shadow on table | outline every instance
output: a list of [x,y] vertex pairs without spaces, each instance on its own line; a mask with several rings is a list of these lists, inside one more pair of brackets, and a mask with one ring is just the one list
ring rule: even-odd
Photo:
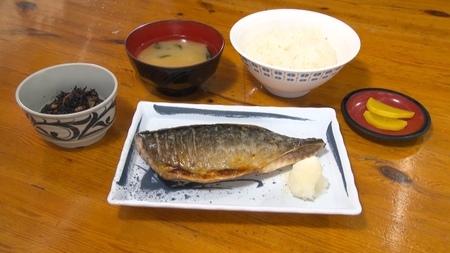
[[361,230],[366,229],[367,225],[364,212],[359,215],[354,216],[348,215],[334,215],[312,214],[302,214],[280,213],[229,211],[207,210],[176,209],[166,208],[153,208],[139,207],[121,206],[119,210],[119,218],[125,220],[142,220],[166,221],[172,223],[207,223],[219,225],[222,224],[232,224],[243,225],[248,224],[260,226],[271,226],[273,225],[285,227],[291,227],[332,228],[350,229]]

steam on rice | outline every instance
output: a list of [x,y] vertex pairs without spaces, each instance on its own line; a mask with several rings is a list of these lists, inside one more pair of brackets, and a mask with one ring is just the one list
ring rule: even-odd
[[335,50],[329,42],[325,33],[319,27],[291,27],[279,29],[271,29],[254,36],[244,48],[244,52],[258,61],[274,66],[292,69],[316,69],[331,66],[337,63],[338,59]]

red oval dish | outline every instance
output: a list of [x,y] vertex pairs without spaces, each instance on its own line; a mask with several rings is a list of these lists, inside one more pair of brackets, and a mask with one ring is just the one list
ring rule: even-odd
[[[427,132],[431,125],[431,119],[430,115],[424,106],[414,99],[408,96],[398,92],[379,88],[369,88],[367,89],[363,89],[352,92],[343,99],[341,105],[341,110],[345,119],[350,125],[367,134],[379,138],[391,140],[405,140],[415,138],[420,136]],[[367,123],[363,116],[364,111],[367,110],[366,106],[367,100],[371,97],[381,102],[394,107],[416,112],[413,118],[407,120],[408,124],[405,129],[398,131],[381,130]]]

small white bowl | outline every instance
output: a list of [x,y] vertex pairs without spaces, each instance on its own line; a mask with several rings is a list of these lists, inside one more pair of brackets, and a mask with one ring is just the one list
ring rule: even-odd
[[[67,63],[46,68],[32,74],[21,82],[16,91],[16,101],[23,110],[35,129],[44,139],[54,143],[59,146],[67,148],[72,148],[88,146],[100,140],[106,133],[113,123],[116,115],[116,99],[118,84],[117,80],[113,73],[106,69],[97,65],[85,63]],[[39,112],[45,105],[50,103],[62,92],[71,92],[75,86],[80,88],[95,89],[100,98],[105,101],[89,109],[79,112],[67,114],[47,114]]]
[[[254,13],[243,18],[234,24],[230,32],[230,37],[231,43],[240,56],[245,65],[255,78],[261,82],[268,91],[278,96],[289,98],[299,97],[307,94],[311,90],[321,85],[330,79],[340,71],[343,66],[354,58],[359,52],[361,45],[360,40],[357,34],[350,26],[335,18],[323,14],[310,11],[293,9],[275,9]],[[252,39],[259,34],[276,29],[293,27],[293,25],[301,27],[316,27],[322,30],[326,36],[328,41],[335,51],[337,56],[337,63],[328,67],[313,69],[293,69],[270,65],[264,62],[257,60],[250,56],[243,50]]]

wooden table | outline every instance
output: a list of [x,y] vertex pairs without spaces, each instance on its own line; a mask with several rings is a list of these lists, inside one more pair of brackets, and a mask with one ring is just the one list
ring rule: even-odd
[[[450,244],[450,153],[449,149],[450,41],[450,2],[437,0],[293,1],[262,1],[207,1],[67,0],[63,1],[41,0],[22,1],[2,0],[0,7],[0,252],[183,252],[187,251],[226,252],[447,252]],[[292,214],[166,209],[117,206],[109,205],[106,200],[131,120],[138,101],[194,103],[198,104],[297,107],[330,107],[335,109],[351,162],[363,211],[357,216],[337,215]],[[273,8],[295,8],[316,11],[333,16],[349,24],[359,34],[362,44],[361,52],[330,81],[301,98],[289,99],[277,97],[267,92],[245,68],[229,40],[229,30],[236,21],[250,13]],[[103,140],[91,146],[72,150],[60,148],[40,138],[15,101],[15,89],[25,77],[47,66],[69,62],[89,62],[109,68],[117,77],[119,81],[117,119]],[[124,41],[128,33],[141,24],[162,19],[190,19],[208,24],[219,30],[226,39],[226,46],[216,74],[195,94],[179,98],[163,96],[154,90],[149,92],[137,78],[124,50]],[[431,114],[433,125],[426,134],[416,140],[383,142],[365,138],[353,131],[345,121],[340,110],[340,103],[346,94],[358,89],[368,87],[388,88],[404,93],[421,102]],[[388,166],[394,174],[407,176],[410,180],[401,180],[382,170]]]

